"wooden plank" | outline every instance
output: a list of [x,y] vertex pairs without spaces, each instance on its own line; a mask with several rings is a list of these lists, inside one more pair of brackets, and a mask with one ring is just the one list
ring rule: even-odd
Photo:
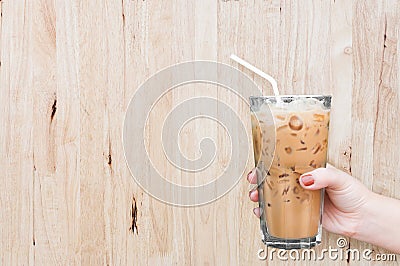
[[[78,49],[77,6],[71,1],[57,1],[54,3],[55,29],[55,45],[56,51],[55,58],[51,58],[56,64],[55,74],[57,103],[53,121],[56,125],[54,129],[57,135],[56,142],[57,151],[56,160],[57,169],[55,175],[56,185],[62,188],[55,188],[59,193],[62,208],[58,209],[57,222],[64,232],[62,241],[63,253],[62,263],[74,265],[79,265],[81,261],[80,210],[80,177],[79,173],[80,153],[80,106],[78,78],[78,64],[79,58]],[[42,256],[46,256],[45,249]],[[45,12],[41,14],[48,16]]]
[[[371,189],[373,184],[374,148],[375,119],[377,111],[377,95],[378,91],[381,66],[383,42],[383,35],[381,32],[384,27],[384,2],[377,3],[370,1],[354,1],[353,6],[353,66],[354,70],[353,75],[352,125],[352,142],[351,171],[353,176],[361,180],[365,185]],[[350,248],[357,247],[361,249],[367,248],[371,248],[371,245],[354,240],[350,240]]]
[[[124,36],[124,97],[122,98],[124,110],[128,107],[129,101],[133,94],[141,83],[145,80],[149,72],[148,63],[148,52],[147,48],[148,40],[148,9],[149,3],[146,1],[124,1],[123,6],[123,10],[124,18],[123,22]],[[151,218],[149,214],[149,204],[150,198],[134,181],[128,169],[125,166],[124,173],[124,179],[127,185],[125,199],[126,225],[123,229],[129,228],[124,238],[126,239],[126,265],[148,265],[148,259],[151,246],[142,244],[150,242],[149,233],[151,229]],[[134,213],[136,203],[136,216]]]
[[[67,231],[63,230],[66,226],[68,220],[61,218],[66,216],[65,193],[65,180],[63,169],[59,169],[57,159],[59,152],[58,137],[59,139],[58,120],[60,109],[57,105],[57,86],[56,37],[56,23],[54,2],[46,1],[38,1],[33,7],[32,43],[33,93],[33,117],[34,121],[33,132],[33,146],[35,175],[34,176],[34,204],[33,217],[34,221],[35,263],[42,264],[56,264],[65,263],[66,256],[65,251],[67,237]],[[62,173],[58,177],[57,173]]]
[[[180,32],[176,30],[177,24],[173,23],[175,19],[178,20],[182,18],[180,14],[175,14],[174,9],[178,4],[174,1],[172,2],[163,1],[159,2],[149,2],[147,6],[148,9],[146,14],[147,18],[145,31],[146,43],[145,48],[147,53],[146,56],[148,70],[150,75],[154,74],[158,71],[176,62],[174,56],[176,55],[174,33],[180,37]],[[173,217],[173,207],[151,197],[149,199],[149,212],[144,215],[149,215],[149,239],[153,244],[149,251],[147,259],[149,264],[160,265],[172,264],[174,260]],[[159,114],[170,112],[171,108],[171,95],[165,95],[163,102],[159,104],[159,112],[151,112],[149,115],[149,120],[146,128],[148,135],[145,135],[148,151],[148,155],[154,163],[146,167],[152,167],[156,166],[162,176],[169,178],[171,169],[162,157],[159,148],[160,135],[163,121]]]
[[107,59],[102,55],[107,52],[106,26],[105,5],[93,0],[92,2],[74,2],[79,7],[77,24],[79,30],[78,37],[79,60],[77,65],[80,103],[80,161],[79,168],[80,190],[80,226],[81,248],[81,265],[102,264],[111,263],[107,253],[106,232],[105,194],[107,178],[104,169],[105,159],[109,152],[105,153],[103,140],[107,129],[104,121],[105,99],[108,69]]
[[[374,65],[379,70],[376,76],[376,83],[374,84],[376,89],[376,96],[375,100],[377,106],[376,111],[370,119],[374,119],[373,144],[373,174],[372,187],[373,191],[386,196],[400,198],[398,191],[399,186],[396,181],[398,174],[394,166],[398,164],[400,157],[396,147],[400,142],[400,126],[398,122],[398,115],[400,112],[400,102],[399,96],[400,92],[399,67],[399,55],[400,5],[398,1],[388,0],[384,2],[380,23],[376,25],[380,27],[377,31],[379,42],[377,42],[377,48],[380,53]],[[379,247],[373,247],[374,254],[391,252]],[[389,265],[395,265],[395,262],[390,262]],[[377,265],[378,263],[371,262],[372,265]]]
[[[216,233],[218,229],[217,221],[218,209],[218,204],[215,202],[194,208],[194,235],[192,239],[195,243],[193,255],[193,262],[198,265],[215,265],[218,256],[217,239]],[[196,1],[194,8],[194,37],[192,41],[194,46],[194,60],[209,60],[216,61],[218,49],[217,44],[217,1],[209,0],[204,1]],[[211,138],[217,143],[218,141],[218,131],[221,130],[215,122],[213,123],[205,118],[193,120],[194,126],[193,137],[188,137],[199,145],[202,137],[207,136]],[[217,161],[203,171],[195,173],[193,177],[189,176],[185,178],[194,178],[194,185],[202,185],[210,182],[220,174]],[[198,83],[187,88],[191,91],[189,98],[196,96],[207,96],[217,100],[217,86],[208,84],[200,84]],[[188,141],[188,147],[195,148],[194,155],[201,156],[197,147]],[[217,106],[209,104],[209,108],[217,111]],[[221,150],[217,148],[216,153],[221,153]],[[207,246],[207,249],[202,247]]]
[[131,220],[131,216],[130,212],[134,203],[134,198],[127,188],[132,180],[125,178],[126,170],[121,140],[122,124],[125,108],[122,100],[126,94],[124,90],[125,84],[124,80],[125,72],[125,52],[124,25],[124,1],[108,1],[104,3],[103,29],[105,45],[103,54],[99,51],[97,56],[99,61],[104,60],[106,67],[106,81],[105,85],[103,122],[104,124],[103,147],[103,168],[105,179],[104,202],[105,236],[106,264],[113,265],[125,265],[127,260],[126,239],[132,232],[129,231]]
[[[238,220],[240,216],[239,211],[241,201],[251,206],[250,202],[246,198],[244,202],[237,186],[227,194],[216,202],[217,215],[216,216],[216,249],[217,255],[215,259],[217,265],[238,265],[241,256],[239,248],[239,235]],[[242,3],[231,1],[218,1],[218,13],[217,17],[218,27],[218,49],[217,53],[218,57],[218,61],[231,65],[232,63],[229,59],[230,53],[236,53],[236,48],[232,42],[237,39],[238,19],[239,9]],[[238,105],[238,101],[237,96],[223,88],[219,87],[217,96],[219,101],[227,103],[231,108],[235,109]],[[224,141],[225,132],[218,131],[218,146],[217,151],[225,149],[237,144],[237,139],[233,139],[228,142]],[[233,163],[234,159],[227,157],[230,155],[225,155],[220,158],[218,162],[221,166],[229,167],[229,163]],[[224,121],[224,112],[218,112],[218,118]],[[255,231],[249,230],[249,236]]]
[[374,171],[374,175],[372,187],[375,192],[392,197],[399,196],[395,194],[396,182],[397,175],[393,166],[398,162],[400,158],[396,151],[395,144],[399,142],[398,135],[399,129],[397,121],[397,115],[399,112],[399,83],[397,75],[399,67],[398,64],[398,45],[400,24],[398,11],[400,6],[397,1],[388,1],[385,2],[383,15],[380,36],[381,45],[380,49],[381,53],[381,61],[376,62],[377,67],[380,67],[377,88],[377,108],[375,116],[374,143]]
[[24,1],[6,2],[1,3],[1,43],[0,60],[1,64],[0,73],[0,138],[1,142],[0,163],[1,171],[0,186],[2,190],[0,197],[0,235],[1,239],[0,248],[0,265],[26,265],[33,264],[34,258],[34,241],[32,212],[33,214],[33,182],[34,176],[32,136],[33,115],[32,84],[33,78],[31,52],[32,6]]
[[[332,95],[332,105],[330,119],[329,140],[328,162],[344,171],[351,172],[351,162],[352,112],[352,86],[353,78],[352,55],[352,3],[348,1],[339,0],[331,2],[331,9],[330,26],[331,34],[329,42],[330,46],[331,77],[330,92]],[[337,240],[340,236],[323,230],[323,234],[322,243],[318,251],[329,246],[333,248],[337,248]],[[335,263],[344,265],[348,261],[336,261]],[[332,262],[327,260],[321,263],[328,265]]]

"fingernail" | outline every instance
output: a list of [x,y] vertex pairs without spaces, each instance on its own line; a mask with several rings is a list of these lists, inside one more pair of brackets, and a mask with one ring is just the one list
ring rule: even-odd
[[257,214],[256,213],[256,209],[258,208],[253,208],[253,212],[256,216]]
[[249,197],[251,197],[251,193],[252,195],[253,190],[250,190],[249,193]]
[[306,186],[310,186],[314,184],[314,179],[311,174],[307,174],[302,176],[301,175],[301,179],[304,185]]
[[250,183],[250,176],[252,173],[252,171],[250,171],[247,175],[247,179]]

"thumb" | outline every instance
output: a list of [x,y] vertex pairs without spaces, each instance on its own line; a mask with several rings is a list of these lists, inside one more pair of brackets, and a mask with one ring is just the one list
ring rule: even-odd
[[332,166],[328,166],[327,168],[319,168],[312,171],[304,174],[299,177],[299,182],[303,188],[311,190],[317,190],[325,187],[329,190],[342,190],[347,188],[350,184],[353,179],[352,177],[344,172],[337,169]]

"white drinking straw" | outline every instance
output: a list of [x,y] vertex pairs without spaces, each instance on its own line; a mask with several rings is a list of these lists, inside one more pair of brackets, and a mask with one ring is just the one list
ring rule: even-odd
[[230,58],[236,62],[250,70],[260,76],[267,80],[271,83],[274,93],[278,101],[280,101],[278,88],[277,83],[277,82],[274,78],[255,67],[249,63],[240,58],[233,54],[231,54]]

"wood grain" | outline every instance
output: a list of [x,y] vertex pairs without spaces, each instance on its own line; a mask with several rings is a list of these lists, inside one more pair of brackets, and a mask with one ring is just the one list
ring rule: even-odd
[[[227,195],[212,203],[196,208],[173,207],[151,197],[134,181],[125,162],[121,137],[125,111],[135,90],[151,75],[172,64],[197,59],[214,60],[236,66],[228,57],[233,52],[277,78],[282,94],[333,94],[333,104],[329,142],[329,162],[349,172],[377,193],[400,198],[400,187],[395,167],[399,160],[400,128],[397,118],[400,111],[399,35],[400,5],[396,0],[372,1],[282,1],[278,0],[258,1],[185,1],[181,0],[165,1],[50,1],[4,1],[0,2],[0,164],[1,170],[0,187],[0,265],[193,265],[233,265],[294,264],[293,262],[261,261],[257,258],[257,250],[264,247],[260,240],[259,225],[251,210],[256,206],[248,200],[249,185],[244,177]],[[151,157],[166,178],[179,183],[191,182],[200,183],[220,173],[229,158],[226,152],[230,145],[237,145],[240,140],[229,142],[222,128],[204,121],[193,121],[182,131],[181,148],[188,157],[200,155],[198,144],[204,135],[214,136],[221,154],[205,176],[200,173],[192,175],[166,164],[158,143],[162,122],[162,116],[186,99],[196,96],[211,96],[235,108],[250,132],[249,109],[235,94],[221,87],[203,84],[182,86],[166,94],[149,117],[145,142]],[[273,94],[270,86],[259,77],[240,67],[267,94]],[[388,251],[349,238],[350,248],[371,248],[375,253]],[[335,247],[338,236],[324,231],[321,249],[330,245]],[[249,160],[245,173],[253,167],[253,161]],[[330,265],[332,261],[325,259],[321,264]],[[313,262],[296,262],[301,265]]]
[[1,35],[1,79],[0,83],[1,89],[1,118],[2,123],[0,137],[2,146],[1,153],[1,187],[3,191],[1,195],[1,217],[0,221],[1,229],[1,264],[27,265],[33,261],[35,256],[33,236],[34,213],[33,188],[34,173],[35,169],[33,163],[32,126],[34,122],[32,114],[33,108],[32,86],[33,78],[31,42],[31,31],[32,27],[31,6],[21,1],[13,3],[1,2]]

